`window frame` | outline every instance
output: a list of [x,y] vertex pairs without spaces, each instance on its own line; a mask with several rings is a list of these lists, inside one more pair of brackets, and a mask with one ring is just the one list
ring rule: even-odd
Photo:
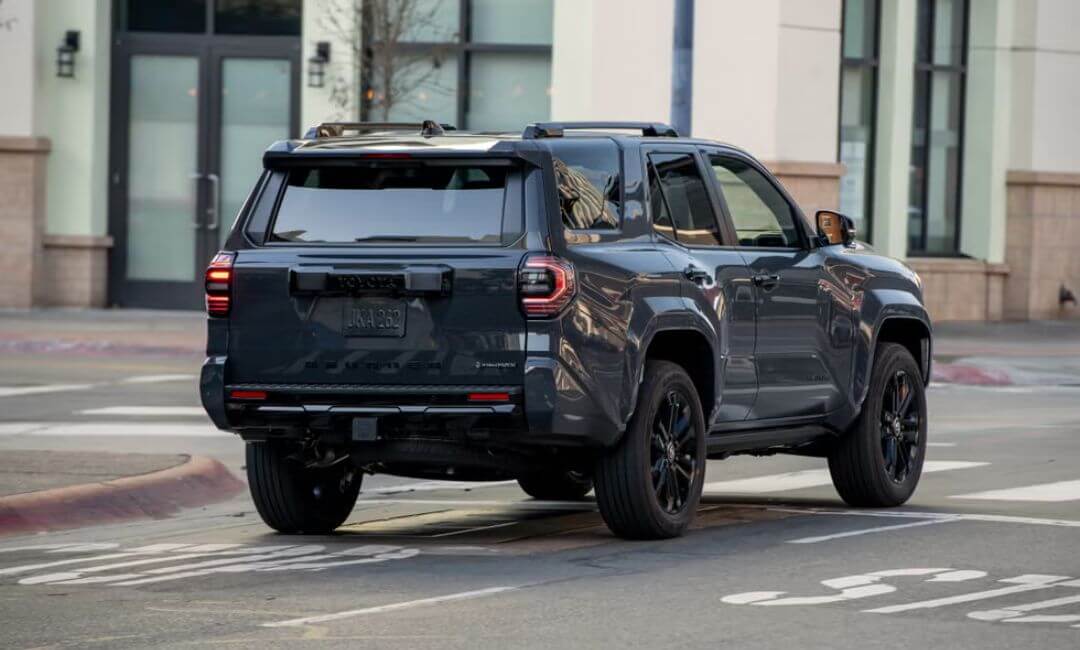
[[[712,179],[712,170],[705,165],[700,149],[690,145],[655,145],[653,146],[642,146],[640,150],[644,197],[643,206],[647,215],[648,229],[654,236],[689,250],[700,249],[710,250],[732,248],[733,231],[725,218]],[[649,169],[652,164],[650,157],[653,154],[689,155],[694,159],[699,175],[704,183],[718,233],[722,240],[720,244],[703,244],[684,242],[667,236],[655,230],[652,209]],[[676,238],[678,230],[672,216],[672,225]],[[666,197],[661,190],[661,197],[670,212]]]
[[[550,66],[553,48],[551,44],[486,43],[472,42],[472,0],[460,0],[458,10],[458,39],[443,42],[423,41],[400,41],[394,45],[403,54],[420,55],[437,52],[445,52],[448,59],[453,58],[456,66],[456,78],[457,82],[454,125],[466,129],[465,119],[469,110],[469,93],[471,85],[470,69],[472,55],[476,53],[503,54],[530,54],[547,55]],[[372,88],[370,81],[373,77],[370,58],[365,56],[361,62],[360,107],[361,121],[370,121],[372,110],[371,100],[367,98],[368,90]],[[378,49],[383,44],[373,40],[368,20],[363,20],[361,27],[362,51]]]
[[[811,234],[806,231],[806,217],[799,207],[773,175],[766,168],[753,158],[737,151],[721,148],[703,147],[699,150],[708,170],[710,179],[707,183],[715,193],[722,208],[723,219],[730,232],[730,241],[734,242],[725,246],[736,249],[759,251],[799,251],[813,248]],[[800,241],[797,246],[746,246],[739,243],[737,230],[725,197],[713,170],[711,160],[713,156],[730,159],[744,163],[761,174],[790,208],[794,219],[794,226]]]
[[867,4],[872,4],[874,8],[873,34],[871,40],[872,50],[869,57],[847,57],[844,53],[844,33],[848,29],[846,6],[852,0],[843,0],[841,12],[840,65],[840,80],[838,94],[839,108],[837,115],[838,132],[837,147],[837,160],[841,161],[843,117],[842,113],[844,90],[843,78],[846,69],[855,69],[859,71],[869,70],[871,79],[871,107],[869,128],[870,138],[867,154],[864,204],[863,208],[865,231],[864,241],[872,243],[875,196],[874,188],[876,175],[878,110],[879,97],[881,16],[882,0],[864,0]]
[[[962,257],[960,250],[963,216],[964,150],[966,125],[968,52],[970,43],[970,26],[971,4],[970,0],[955,0],[962,3],[962,24],[959,63],[939,64],[933,62],[935,48],[937,9],[935,0],[929,0],[929,9],[927,21],[927,58],[925,61],[918,45],[918,34],[921,26],[916,12],[916,41],[913,82],[913,105],[920,75],[927,75],[931,82],[927,84],[927,91],[923,101],[923,108],[927,119],[926,134],[921,165],[923,172],[921,192],[921,231],[919,235],[920,247],[910,246],[911,232],[905,238],[905,249],[908,257]],[[927,251],[929,224],[927,210],[930,173],[930,137],[934,93],[932,81],[934,72],[957,74],[959,85],[957,143],[958,157],[956,175],[957,190],[955,200],[956,220],[954,228],[952,249],[947,251]],[[905,226],[910,225],[910,216],[907,215]],[[912,116],[914,138],[914,109]],[[908,148],[915,144],[913,139]]]

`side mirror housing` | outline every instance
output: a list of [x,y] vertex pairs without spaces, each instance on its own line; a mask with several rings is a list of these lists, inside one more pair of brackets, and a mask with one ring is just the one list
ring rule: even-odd
[[853,246],[857,230],[854,222],[850,217],[831,210],[819,210],[816,214],[816,223],[819,236],[829,245],[842,244],[846,246]]

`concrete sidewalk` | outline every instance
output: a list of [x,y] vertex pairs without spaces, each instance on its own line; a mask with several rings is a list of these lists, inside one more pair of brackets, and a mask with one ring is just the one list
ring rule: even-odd
[[8,351],[17,353],[62,352],[75,354],[116,353],[175,355],[201,354],[205,350],[206,330],[206,315],[200,311],[183,311],[116,309],[86,310],[64,309],[40,309],[36,310],[0,310],[0,352]]
[[182,508],[198,507],[228,499],[244,489],[244,483],[231,474],[222,463],[206,457],[165,454],[133,454],[104,452],[6,451],[0,454],[0,535],[34,533],[145,518],[162,518],[175,515]]

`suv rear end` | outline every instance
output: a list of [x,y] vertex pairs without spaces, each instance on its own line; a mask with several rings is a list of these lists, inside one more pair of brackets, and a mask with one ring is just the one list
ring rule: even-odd
[[225,246],[207,270],[208,356],[202,375],[201,399],[215,424],[253,442],[278,441],[303,444],[306,463],[335,463],[347,455],[357,470],[469,479],[506,478],[530,471],[534,454],[559,454],[555,447],[597,444],[553,424],[559,396],[547,346],[528,354],[530,325],[557,320],[576,294],[573,267],[549,251],[542,147],[519,138],[443,133],[437,125],[425,125],[420,134],[364,125],[364,134],[346,138],[340,125],[322,125],[320,137],[274,144],[264,157],[265,170],[242,211]]

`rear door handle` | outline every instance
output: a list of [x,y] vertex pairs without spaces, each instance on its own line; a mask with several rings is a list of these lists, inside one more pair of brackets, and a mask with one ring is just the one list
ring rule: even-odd
[[775,287],[780,281],[780,275],[776,274],[764,274],[756,274],[751,277],[754,284],[762,287],[768,289]]
[[696,283],[707,283],[712,279],[709,273],[705,270],[699,267],[692,265],[688,265],[683,271],[684,276],[688,279]]

